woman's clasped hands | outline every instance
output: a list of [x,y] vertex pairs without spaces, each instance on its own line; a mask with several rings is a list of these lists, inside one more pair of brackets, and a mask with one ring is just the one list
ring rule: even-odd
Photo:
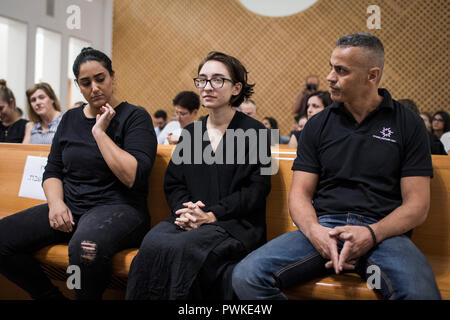
[[206,223],[212,223],[218,220],[212,212],[206,212],[201,209],[205,207],[205,205],[202,201],[198,201],[194,203],[190,201],[190,202],[183,203],[184,208],[178,210],[174,213],[179,216],[177,217],[174,223],[182,229],[188,231],[195,229]]

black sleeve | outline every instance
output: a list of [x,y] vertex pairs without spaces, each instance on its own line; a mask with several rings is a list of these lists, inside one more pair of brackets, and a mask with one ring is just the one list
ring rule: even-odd
[[416,176],[433,176],[433,172],[431,160],[430,145],[428,134],[422,119],[418,117],[413,117],[414,121],[405,121],[405,123],[409,123],[406,130],[404,152],[401,168],[401,177]]
[[[184,208],[183,203],[192,201],[192,196],[188,189],[186,178],[184,173],[186,169],[183,161],[184,158],[185,144],[182,143],[185,136],[193,134],[187,130],[183,130],[172,156],[165,173],[164,182],[164,190],[167,202],[173,215],[178,209]],[[173,161],[175,156],[177,160]],[[191,145],[192,150],[195,148]]]
[[192,197],[189,191],[188,191],[183,170],[183,164],[175,164],[171,159],[168,166],[165,174],[164,183],[164,190],[166,197],[167,202],[173,215],[178,209],[184,208],[183,203],[187,202],[192,201]]
[[[265,139],[261,139],[258,133],[258,146],[249,146],[249,148],[257,148],[258,159],[256,164],[249,164],[245,166],[245,170],[241,171],[243,177],[241,187],[236,191],[223,198],[216,204],[209,205],[207,209],[213,212],[218,220],[225,220],[243,217],[247,215],[253,214],[257,211],[262,210],[262,206],[265,207],[267,197],[271,188],[271,174],[270,170],[272,161],[271,150],[271,137],[270,132],[266,129],[260,129],[260,133],[263,130],[268,133]],[[264,161],[258,151],[265,150]],[[267,164],[266,159],[271,159]]]
[[155,160],[157,148],[157,141],[151,117],[146,110],[140,107],[136,107],[136,110],[130,115],[125,128],[123,150],[129,153],[136,158],[137,162],[136,176],[132,188],[140,188],[147,185],[151,169]]
[[317,119],[315,118],[307,122],[298,139],[297,156],[293,163],[292,170],[304,171],[319,174],[320,172],[320,161],[318,155],[318,138],[320,135],[318,123]]

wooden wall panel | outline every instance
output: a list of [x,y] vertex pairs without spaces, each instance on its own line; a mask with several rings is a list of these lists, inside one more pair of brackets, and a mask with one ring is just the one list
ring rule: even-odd
[[116,0],[114,4],[113,63],[117,77],[116,92],[120,98],[143,106],[151,113],[160,108],[165,109],[170,115],[173,111],[171,101],[178,92],[185,90],[195,90],[191,79],[196,76],[198,64],[210,50],[218,50],[236,56],[248,68],[250,81],[256,83],[254,98],[258,106],[258,119],[271,115],[278,120],[282,134],[287,134],[291,130],[292,120],[290,110],[293,99],[308,74],[313,73],[320,76],[320,89],[327,89],[326,78],[329,71],[328,62],[336,40],[341,35],[358,32],[370,32],[378,36],[385,44],[386,58],[385,68],[381,86],[387,88],[396,99],[409,98],[415,100],[421,110],[431,112],[448,108],[449,104],[449,1],[400,0],[396,1],[379,0],[375,2],[381,9],[381,30],[368,30],[366,24],[369,15],[365,11],[374,1],[321,0],[305,11],[288,17],[276,18],[259,16],[247,10],[236,0]]

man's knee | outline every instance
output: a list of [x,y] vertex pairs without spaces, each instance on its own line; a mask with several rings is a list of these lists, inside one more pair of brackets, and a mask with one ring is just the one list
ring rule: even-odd
[[246,287],[257,286],[258,282],[262,281],[263,277],[264,270],[262,270],[261,265],[257,260],[251,256],[247,256],[236,265],[232,273],[232,284],[233,288],[238,295],[242,289]]

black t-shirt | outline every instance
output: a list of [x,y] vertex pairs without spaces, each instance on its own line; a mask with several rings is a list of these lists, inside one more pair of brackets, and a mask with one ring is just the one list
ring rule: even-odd
[[24,119],[20,119],[15,122],[9,126],[4,126],[0,121],[0,142],[11,143],[22,143],[22,142],[24,138],[26,125],[28,121]]
[[[262,169],[271,167],[262,157],[270,161],[271,154],[270,147],[270,132],[258,121],[240,112],[236,112],[215,152],[212,152],[206,125],[208,117],[189,125],[184,128],[180,139],[169,163],[165,176],[164,187],[167,201],[173,213],[180,208],[184,208],[183,203],[201,201],[206,205],[204,211],[212,211],[218,220],[216,224],[224,228],[235,238],[241,241],[248,250],[252,250],[266,241],[266,226],[265,221],[266,199],[270,191],[271,181],[271,175],[263,173]],[[244,144],[239,143],[237,138],[233,136],[233,131],[237,137],[239,132],[248,134]],[[209,161],[205,154],[214,154],[216,161]],[[175,159],[182,154],[183,161]],[[259,133],[268,133],[265,137]],[[256,139],[252,142],[251,136]]]
[[313,199],[313,204],[317,215],[354,213],[379,219],[383,218],[402,204],[400,178],[411,176],[429,176],[433,174],[428,136],[423,121],[420,117],[393,100],[387,90],[379,88],[379,93],[383,98],[382,103],[359,124],[354,119],[350,112],[340,103],[335,102],[323,111],[308,121],[302,133],[297,153],[292,169],[319,174],[318,184]]
[[64,201],[73,213],[79,215],[92,208],[99,205],[116,204],[128,204],[139,210],[147,210],[146,200],[148,189],[148,178],[155,159],[157,146],[156,137],[151,118],[145,109],[123,102],[114,109],[116,113],[106,131],[107,135],[122,149],[134,156],[138,163],[134,185],[130,189],[122,184],[109,168],[103,157],[91,132],[96,120],[85,116],[83,111],[84,105],[67,111],[62,118],[54,138],[43,177],[43,181],[52,177],[60,179],[63,183]]
[[297,140],[297,144],[299,143],[302,130],[296,130],[298,131],[293,131],[293,134]]

